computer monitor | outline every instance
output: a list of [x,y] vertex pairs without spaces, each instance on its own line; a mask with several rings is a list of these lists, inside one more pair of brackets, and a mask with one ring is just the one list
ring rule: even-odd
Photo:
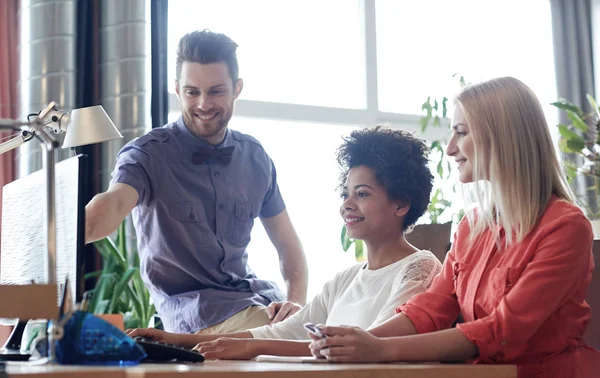
[[[0,284],[14,284],[45,283],[45,268],[44,263],[46,253],[44,223],[45,216],[44,205],[46,198],[44,170],[40,170],[3,186],[0,279]],[[85,202],[84,197],[86,181],[86,155],[77,155],[55,164],[56,249],[57,285],[62,285],[68,276],[75,302],[80,302],[84,289]]]

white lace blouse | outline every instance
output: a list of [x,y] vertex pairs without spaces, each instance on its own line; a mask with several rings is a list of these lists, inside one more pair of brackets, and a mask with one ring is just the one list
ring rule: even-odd
[[395,315],[395,309],[406,302],[414,295],[425,291],[430,285],[433,279],[441,270],[441,262],[429,251],[418,251],[392,264],[376,270],[369,270],[366,262],[355,265],[336,275],[334,279],[326,283],[321,293],[317,295],[300,311],[284,321],[270,326],[266,326],[250,329],[254,338],[265,338],[304,340],[309,339],[303,325],[306,321],[317,324],[357,326],[366,329],[376,326]]

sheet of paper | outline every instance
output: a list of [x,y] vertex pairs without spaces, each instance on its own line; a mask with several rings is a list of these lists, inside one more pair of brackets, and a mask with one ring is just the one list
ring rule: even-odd
[[255,358],[255,361],[260,362],[277,362],[300,363],[328,363],[328,359],[317,359],[316,357],[300,356],[284,356],[264,355],[260,355]]

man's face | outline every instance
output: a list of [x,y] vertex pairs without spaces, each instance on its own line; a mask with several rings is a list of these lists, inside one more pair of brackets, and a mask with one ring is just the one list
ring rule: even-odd
[[206,64],[185,61],[182,65],[180,77],[176,82],[176,92],[180,101],[183,118],[186,126],[192,134],[212,144],[219,144],[225,137],[227,126],[233,112],[234,102],[242,91],[243,81],[239,79],[234,87],[228,69],[227,64],[223,62]]

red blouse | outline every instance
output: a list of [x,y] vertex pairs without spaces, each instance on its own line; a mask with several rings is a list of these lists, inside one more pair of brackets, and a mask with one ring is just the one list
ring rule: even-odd
[[593,268],[592,242],[593,237],[589,221],[576,206],[553,196],[546,210],[536,226],[521,243],[505,248],[502,228],[498,244],[493,231],[488,229],[469,244],[467,239],[470,229],[466,217],[459,225],[451,250],[447,255],[441,272],[435,279],[427,292],[415,296],[406,304],[396,309],[409,317],[420,334],[449,328],[460,311],[465,321],[456,327],[479,348],[479,356],[472,362],[518,364],[519,377],[600,377],[600,352],[584,344],[582,336],[590,319],[590,308],[585,300]]

